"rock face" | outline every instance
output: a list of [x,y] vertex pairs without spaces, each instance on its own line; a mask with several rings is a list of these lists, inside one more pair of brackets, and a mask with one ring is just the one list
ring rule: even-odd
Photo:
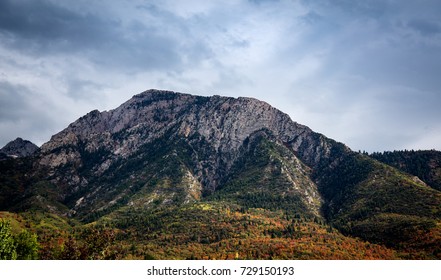
[[27,140],[23,140],[22,138],[18,138],[14,140],[5,145],[1,150],[0,148],[0,152],[8,157],[15,157],[13,158],[30,156],[36,153],[39,149],[40,148],[33,143]]
[[[232,170],[242,155],[245,143],[258,132],[263,133],[286,152],[289,157],[279,157],[294,164],[295,168],[280,167],[282,174],[291,184],[290,188],[296,189],[303,202],[311,206],[312,213],[319,216],[321,200],[316,184],[310,180],[307,184],[296,183],[297,175],[307,173],[307,169],[317,165],[330,155],[330,151],[333,145],[338,145],[349,151],[347,147],[312,131],[307,127],[294,122],[285,114],[266,103],[252,98],[234,98],[217,96],[209,97],[196,96],[167,91],[149,90],[134,97],[114,110],[101,112],[95,110],[74,122],[41,147],[40,164],[49,167],[52,171],[52,181],[63,186],[65,198],[75,199],[74,212],[95,200],[91,192],[88,197],[78,197],[75,193],[81,193],[83,189],[96,189],[96,193],[113,192],[110,182],[120,184],[128,178],[115,182],[115,171],[136,158],[148,166],[158,160],[157,155],[153,158],[149,153],[140,152],[156,145],[155,153],[171,149],[161,157],[177,157],[175,161],[183,163],[181,168],[187,177],[181,176],[193,182],[193,190],[182,190],[193,194],[187,194],[188,199],[212,193],[227,183]],[[91,183],[104,175],[108,176],[108,182]],[[120,196],[116,195],[111,201],[123,200],[124,195]],[[180,155],[183,149],[189,152],[184,156]],[[165,200],[177,194],[164,195]],[[159,174],[151,174],[147,177],[157,177]],[[103,191],[103,185],[108,185],[107,189]],[[168,147],[160,146],[167,142]],[[201,194],[194,195],[197,189]]]
[[[320,137],[308,128],[291,121],[287,115],[272,107],[267,103],[250,98],[204,97],[165,91],[150,90],[135,96],[117,109],[107,112],[93,111],[73,123],[69,127],[53,137],[50,141],[42,146],[42,154],[49,153],[56,148],[87,142],[86,151],[94,152],[105,144],[113,154],[120,157],[126,157],[132,154],[138,147],[159,137],[172,129],[174,134],[188,138],[195,135],[199,135],[209,142],[213,149],[221,154],[227,165],[233,158],[245,139],[254,132],[265,128],[271,131],[277,139],[290,145],[294,150],[298,150],[302,147],[304,151],[303,156],[306,160],[312,163],[317,163],[320,157],[328,148],[324,140],[319,147],[315,147],[316,137]],[[67,162],[69,157],[63,159],[45,161],[55,166]]]

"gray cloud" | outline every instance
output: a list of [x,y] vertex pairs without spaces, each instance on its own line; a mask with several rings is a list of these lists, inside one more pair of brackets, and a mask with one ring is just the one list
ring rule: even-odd
[[2,121],[13,122],[18,122],[24,114],[28,111],[26,110],[28,99],[26,96],[28,90],[22,87],[15,87],[10,84],[5,82],[1,82],[0,85],[0,118]]
[[48,140],[46,137],[56,132],[55,128],[60,129],[64,123],[59,121],[64,119],[58,107],[54,108],[49,104],[44,102],[27,87],[20,85],[14,85],[7,82],[0,82],[0,129],[3,133],[0,133],[0,141],[3,145],[12,140],[13,136],[27,138],[40,143]]
[[414,29],[419,32],[423,35],[428,36],[432,36],[441,33],[441,26],[439,22],[425,20],[423,19],[414,19],[410,21],[409,20],[408,25],[409,27]]
[[0,28],[4,36],[10,39],[10,43],[15,47],[41,52],[45,51],[72,51],[79,48],[83,49],[93,47],[99,47],[105,44],[105,42],[115,36],[118,23],[110,20],[103,20],[91,14],[81,15],[73,12],[50,2],[44,1],[11,1],[5,0],[0,3]]
[[4,42],[13,48],[39,56],[51,55],[55,53],[80,55],[102,67],[121,67],[125,70],[155,69],[174,68],[178,70],[182,62],[181,54],[183,50],[187,53],[192,50],[192,59],[208,51],[190,37],[185,29],[185,25],[169,14],[160,13],[154,6],[143,7],[145,12],[152,15],[154,20],[165,22],[176,27],[175,34],[169,34],[156,24],[148,25],[135,18],[128,25],[124,25],[120,19],[109,17],[105,18],[88,11],[80,13],[49,1],[1,1],[0,6],[0,33]]

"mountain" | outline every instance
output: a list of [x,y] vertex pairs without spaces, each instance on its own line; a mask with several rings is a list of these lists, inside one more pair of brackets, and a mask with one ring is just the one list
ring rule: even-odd
[[37,152],[40,148],[33,143],[27,140],[23,140],[22,138],[16,138],[16,139],[8,143],[2,148],[0,150],[0,154],[1,154],[3,158],[12,157],[25,157],[30,156]]
[[[137,192],[153,179],[161,181],[174,179],[175,183],[186,181],[185,185],[191,184],[192,188],[173,189],[169,192],[161,193],[161,199],[166,202],[177,196],[177,192],[183,192],[186,196],[183,202],[193,201],[215,192],[224,186],[243,158],[248,158],[249,141],[257,145],[253,139],[259,142],[269,139],[277,148],[272,163],[279,162],[279,168],[288,182],[286,191],[295,192],[307,209],[318,215],[320,203],[317,187],[311,180],[306,184],[296,183],[308,170],[290,149],[298,150],[304,161],[313,164],[318,163],[321,157],[326,157],[328,147],[333,142],[303,126],[291,121],[287,115],[258,100],[248,98],[204,97],[151,90],[135,96],[115,110],[104,112],[93,111],[72,124],[68,128],[53,136],[51,140],[42,146],[39,161],[41,165],[49,168],[54,175],[51,179],[64,187],[65,200],[77,214],[96,213],[106,209],[127,196],[127,185],[132,192]],[[291,169],[283,166],[282,158],[296,165]],[[287,153],[291,158],[286,157],[277,153]],[[98,204],[95,197],[98,193],[100,197]],[[117,190],[114,186],[121,186],[122,190]],[[88,190],[87,194],[83,195],[84,188]],[[99,187],[99,192],[93,191]]]
[[[61,236],[62,240],[56,244],[49,238],[42,238],[44,258],[90,258],[104,257],[87,247],[91,227],[111,239],[99,244],[110,244],[103,250],[108,258],[297,258],[378,259],[401,258],[441,258],[441,192],[418,178],[365,155],[352,151],[346,146],[291,120],[287,115],[264,102],[252,98],[204,97],[167,91],[149,90],[135,96],[114,110],[100,112],[95,110],[82,117],[51,138],[32,158],[0,161],[0,209],[20,214],[43,236]],[[80,228],[84,234],[68,234]],[[42,222],[49,226],[41,228]]]
[[376,153],[371,154],[370,156],[377,160],[392,166],[402,171],[416,176],[430,186],[441,191],[441,152],[433,150],[423,151],[406,151],[399,151]]

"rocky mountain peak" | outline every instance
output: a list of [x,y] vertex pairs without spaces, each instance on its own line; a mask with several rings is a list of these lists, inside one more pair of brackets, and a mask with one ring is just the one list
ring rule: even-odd
[[[100,148],[105,149],[119,157],[125,157],[131,155],[141,146],[170,132],[185,137],[200,136],[210,143],[214,150],[219,152],[225,161],[234,160],[234,155],[247,137],[254,132],[263,129],[268,129],[282,142],[299,151],[306,161],[314,162],[318,160],[318,149],[325,149],[325,155],[328,148],[325,144],[314,148],[317,139],[320,140],[320,136],[312,131],[307,127],[292,121],[289,116],[274,108],[267,103],[253,98],[241,97],[237,98],[216,96],[208,97],[152,89],[136,95],[116,109],[102,112],[95,110],[82,117],[73,123],[67,128],[56,135],[47,143],[41,147],[44,155],[62,146],[76,146],[80,142],[85,144],[89,152],[95,151]],[[66,160],[50,160],[52,166],[56,162],[66,162]],[[70,154],[71,159],[77,157]]]
[[[265,153],[272,153],[272,149],[276,150],[275,154],[282,152],[286,155],[264,160],[269,161],[285,162],[289,165],[300,161],[306,164],[297,164],[294,169],[282,168],[283,180],[288,187],[287,194],[302,193],[302,203],[313,205],[313,212],[318,215],[320,202],[315,184],[310,181],[304,184],[304,189],[296,189],[300,184],[298,180],[308,181],[305,170],[316,165],[324,158],[328,157],[332,146],[335,142],[291,120],[289,116],[265,102],[246,97],[198,96],[170,91],[149,90],[134,96],[116,109],[101,112],[94,110],[72,123],[64,130],[53,136],[51,140],[42,146],[39,163],[52,169],[56,183],[68,187],[67,196],[72,195],[82,189],[91,188],[91,181],[95,181],[106,174],[112,178],[116,176],[114,172],[132,161],[138,162],[139,167],[146,165],[155,170],[155,164],[163,158],[175,161],[178,169],[171,172],[179,174],[183,172],[180,180],[187,181],[191,178],[192,184],[202,193],[211,193],[225,185],[233,173],[237,171],[241,158],[249,156],[244,150],[251,138],[263,131],[266,139],[272,143]],[[81,200],[83,204],[92,202],[91,198]],[[198,197],[202,194],[188,194],[187,197]],[[173,193],[164,200],[172,200]],[[136,171],[130,170],[132,177]],[[93,188],[100,187],[95,182]],[[267,171],[274,168],[268,165]],[[149,174],[154,177],[163,175]],[[252,153],[259,153],[257,149]]]
[[188,96],[192,96],[189,94],[176,92],[167,90],[150,89],[141,93],[134,95],[131,100],[151,100],[168,99],[172,99],[177,97]]
[[0,153],[1,153],[9,157],[24,157],[33,155],[33,154],[39,150],[39,149],[40,148],[30,141],[26,140],[23,140],[23,139],[19,137],[5,145],[1,150],[0,148]]

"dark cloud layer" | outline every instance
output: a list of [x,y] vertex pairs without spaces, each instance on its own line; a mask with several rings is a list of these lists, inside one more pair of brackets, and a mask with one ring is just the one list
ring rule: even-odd
[[70,122],[93,109],[104,110],[114,108],[134,94],[149,88],[161,88],[204,95],[219,94],[234,96],[252,96],[266,101],[290,114],[293,119],[348,145],[354,149],[373,151],[397,149],[441,149],[441,111],[441,81],[438,77],[441,69],[441,4],[437,1],[397,1],[393,0],[351,1],[347,0],[251,1],[246,0],[230,1],[174,0],[152,1],[100,1],[2,0],[0,6],[0,145],[19,136],[41,144]]
[[[105,18],[86,10],[82,14],[48,1],[6,1],[0,2],[0,31],[4,42],[10,47],[35,55],[41,56],[58,54],[65,55],[73,54],[83,56],[100,66],[107,67],[120,67],[137,70],[142,69],[155,69],[174,68],[178,69],[181,65],[181,48],[193,49],[202,54],[205,50],[195,42],[191,42],[191,38],[177,38],[171,34],[167,34],[157,26],[153,25],[149,26],[135,19],[126,27],[121,20],[110,16]],[[183,34],[185,29],[179,27],[179,23],[170,16],[168,24],[172,24],[178,27]],[[143,7],[146,12],[155,14],[157,9],[153,7]],[[179,42],[179,39],[189,39],[190,43],[186,45]],[[194,56],[200,55],[195,53]]]
[[9,1],[5,0],[0,3],[0,28],[4,36],[9,39],[12,46],[41,53],[54,51],[65,52],[70,52],[80,49],[101,47],[113,37],[116,37],[118,27],[118,23],[107,20],[103,20],[91,14],[81,15],[46,1]]
[[56,127],[60,129],[62,124],[57,121],[63,118],[57,118],[57,114],[61,114],[59,110],[50,106],[50,105],[39,102],[38,97],[33,94],[31,90],[23,86],[10,84],[6,82],[0,82],[0,128],[2,132],[0,139],[1,143],[6,143],[12,140],[12,134],[18,137],[31,138],[39,142],[46,140],[40,135],[49,134],[52,132],[50,128]]

